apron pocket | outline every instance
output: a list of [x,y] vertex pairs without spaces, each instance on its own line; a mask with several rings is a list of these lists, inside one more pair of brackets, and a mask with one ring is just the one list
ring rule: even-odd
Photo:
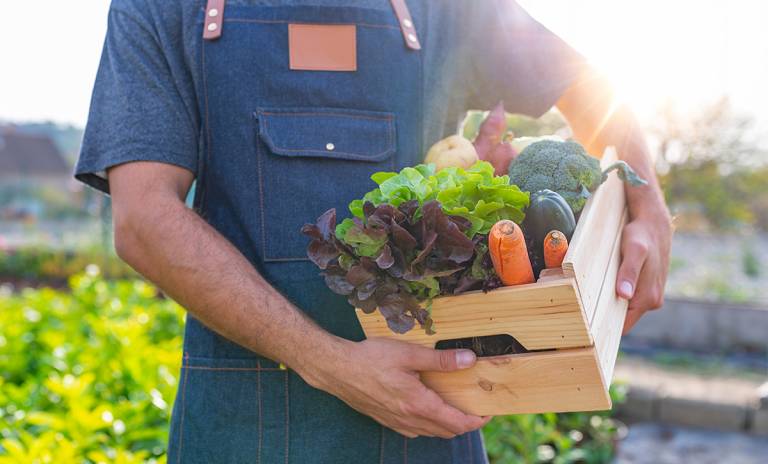
[[394,113],[332,108],[261,108],[253,114],[257,125],[257,156],[260,197],[262,254],[264,261],[285,261],[306,260],[307,238],[299,232],[304,223],[312,223],[327,209],[336,208],[340,217],[348,216],[348,203],[373,189],[376,185],[368,179],[376,171],[395,171],[397,139]]

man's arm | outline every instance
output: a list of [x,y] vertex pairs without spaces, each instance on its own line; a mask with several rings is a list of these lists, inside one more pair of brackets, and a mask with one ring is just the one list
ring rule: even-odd
[[407,436],[428,435],[448,438],[481,427],[488,419],[467,415],[445,404],[436,393],[426,388],[419,380],[418,370],[452,370],[469,367],[475,362],[474,354],[468,350],[439,351],[390,340],[374,339],[356,343],[335,336],[320,328],[269,285],[234,246],[183,203],[193,178],[189,171],[172,165],[153,162],[133,162],[113,167],[108,173],[112,197],[116,249],[120,257],[181,304],[204,324],[229,339],[261,355],[283,363],[298,373],[309,384],[335,395],[357,410]]
[[617,293],[630,301],[624,328],[626,334],[645,312],[662,306],[669,261],[672,231],[671,219],[655,174],[652,159],[646,144],[644,135],[631,111],[626,106],[617,104],[609,83],[589,68],[563,95],[557,103],[558,108],[568,121],[574,133],[574,138],[584,145],[588,152],[601,155],[606,147],[612,145],[617,148],[619,158],[624,160],[642,177],[648,181],[648,185],[640,187],[626,185],[625,189],[630,217],[630,221],[625,227],[621,246],[622,260],[616,284]]

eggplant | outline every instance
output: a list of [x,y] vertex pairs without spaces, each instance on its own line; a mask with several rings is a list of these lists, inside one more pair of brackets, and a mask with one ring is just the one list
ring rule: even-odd
[[526,210],[526,215],[523,225],[524,232],[532,243],[536,255],[543,256],[543,243],[546,236],[551,230],[558,230],[563,233],[570,243],[576,224],[576,220],[572,210],[564,198],[560,194],[547,189],[534,192],[530,198],[530,205]]

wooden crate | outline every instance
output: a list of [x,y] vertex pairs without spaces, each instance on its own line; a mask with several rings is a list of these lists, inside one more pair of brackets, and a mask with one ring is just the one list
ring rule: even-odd
[[[480,358],[472,368],[454,372],[422,372],[421,377],[425,384],[439,393],[444,400],[468,414],[486,415],[603,410],[611,408],[611,399],[608,395],[628,301],[615,296],[615,284],[620,258],[620,237],[626,215],[623,183],[612,173],[610,178],[600,186],[584,208],[561,269],[545,271],[536,283],[498,289],[487,293],[475,292],[435,299],[431,308],[437,334],[429,336],[418,327],[402,335],[391,332],[380,313],[366,314],[357,309],[357,314],[366,336],[396,339],[431,347],[441,340],[501,334],[511,335],[527,349],[543,351]],[[604,166],[616,160],[615,150],[608,149],[602,159]]]

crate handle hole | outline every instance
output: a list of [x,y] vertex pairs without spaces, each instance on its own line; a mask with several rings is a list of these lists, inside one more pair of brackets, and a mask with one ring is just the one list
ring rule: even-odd
[[477,337],[469,337],[437,341],[434,348],[439,350],[456,349],[468,349],[473,351],[479,357],[485,357],[546,351],[554,351],[549,349],[541,350],[528,350],[512,336],[508,334],[499,334]]

